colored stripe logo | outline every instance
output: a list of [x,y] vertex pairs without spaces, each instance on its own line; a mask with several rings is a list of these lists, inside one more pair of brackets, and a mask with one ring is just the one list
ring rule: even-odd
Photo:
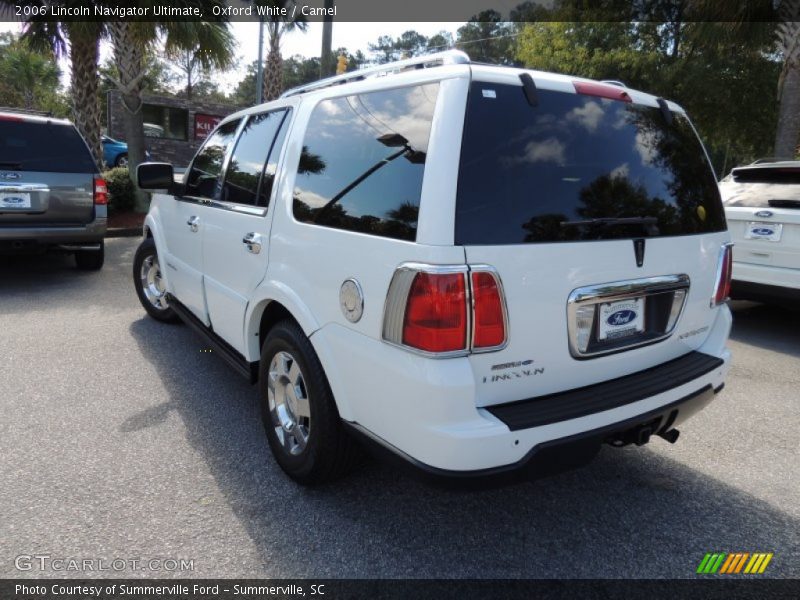
[[756,553],[738,552],[736,553],[706,553],[696,570],[696,574],[763,574],[773,557],[774,553]]

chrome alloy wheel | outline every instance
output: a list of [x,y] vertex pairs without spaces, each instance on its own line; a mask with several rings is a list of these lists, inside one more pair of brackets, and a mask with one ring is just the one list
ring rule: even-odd
[[145,296],[152,306],[159,310],[164,310],[169,308],[166,296],[166,290],[157,256],[153,255],[146,257],[142,263],[140,274],[141,285]]
[[291,455],[299,455],[307,446],[310,430],[310,408],[307,387],[299,364],[289,352],[281,351],[274,356],[269,367],[268,384],[268,400],[271,419],[278,439],[286,452]]

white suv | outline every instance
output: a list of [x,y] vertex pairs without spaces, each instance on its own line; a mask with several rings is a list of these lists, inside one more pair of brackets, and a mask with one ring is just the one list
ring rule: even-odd
[[464,53],[450,52],[350,73],[288,91],[281,99],[228,116],[200,149],[182,180],[174,183],[172,166],[154,162],[138,167],[139,186],[155,193],[133,269],[137,292],[147,312],[164,322],[179,318],[193,326],[221,356],[258,386],[268,440],[279,465],[300,483],[317,483],[345,473],[362,441],[422,473],[459,480],[469,476],[526,477],[585,462],[605,443],[642,445],[655,435],[675,442],[675,426],[708,403],[722,387],[730,358],[726,345],[732,318],[726,305],[732,256],[718,188],[704,149],[683,110],[673,103],[617,85],[533,71],[472,64]]
[[736,168],[719,183],[731,235],[737,248],[732,275],[732,297],[741,299],[794,304],[800,297],[800,204],[800,162],[763,159],[750,165]]

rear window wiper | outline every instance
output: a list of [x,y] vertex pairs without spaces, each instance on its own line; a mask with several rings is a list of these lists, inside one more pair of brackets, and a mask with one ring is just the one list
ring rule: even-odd
[[768,200],[769,207],[786,208],[800,208],[800,200],[780,199],[772,199]]
[[600,225],[607,225],[611,226],[618,225],[656,225],[659,219],[655,217],[628,217],[626,218],[596,218],[584,220],[563,221],[559,223],[561,227]]

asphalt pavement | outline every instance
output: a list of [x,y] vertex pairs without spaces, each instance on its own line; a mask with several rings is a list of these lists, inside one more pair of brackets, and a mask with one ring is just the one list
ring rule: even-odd
[[[98,273],[78,272],[69,256],[0,258],[0,577],[483,577],[692,577],[705,552],[774,552],[765,576],[800,577],[800,401],[800,312],[751,304],[734,304],[733,367],[724,392],[703,412],[681,427],[682,435],[674,446],[658,438],[643,448],[604,448],[594,462],[582,469],[530,483],[484,491],[451,491],[420,483],[374,460],[346,480],[317,489],[303,489],[284,476],[271,458],[260,420],[255,390],[205,347],[187,326],[160,324],[146,317],[135,296],[130,271],[137,238],[107,240],[106,266]],[[126,563],[120,572],[108,567],[113,560],[192,560],[192,570],[151,570]],[[54,570],[50,561],[62,558],[94,560],[94,571]],[[43,572],[33,556],[50,556]]]

